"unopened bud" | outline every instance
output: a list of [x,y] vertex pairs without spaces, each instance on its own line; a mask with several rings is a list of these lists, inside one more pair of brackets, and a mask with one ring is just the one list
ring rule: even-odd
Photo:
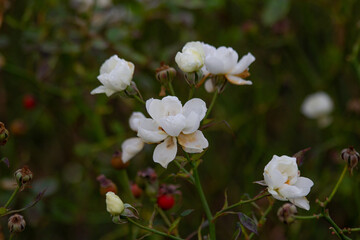
[[14,174],[15,178],[17,181],[19,185],[24,185],[28,183],[32,180],[33,176],[33,174],[30,169],[26,166],[25,166],[22,168],[17,170]]
[[7,142],[9,137],[9,133],[7,129],[6,129],[4,124],[1,121],[0,123],[0,145],[5,145]]
[[176,70],[173,68],[169,66],[164,64],[162,62],[160,67],[156,69],[156,77],[158,81],[162,84],[166,84],[169,82],[171,82],[176,75]]
[[106,203],[107,211],[113,216],[119,215],[123,212],[125,208],[124,204],[120,198],[116,194],[112,192],[108,192],[107,194],[106,192]]
[[347,162],[348,168],[351,174],[352,174],[353,168],[355,168],[357,165],[360,159],[360,155],[359,154],[353,147],[348,147],[350,148],[343,149],[341,153],[341,158],[345,161]]
[[296,217],[294,217],[297,212],[296,206],[292,204],[288,203],[287,203],[278,209],[277,215],[280,221],[284,223],[289,224],[293,222],[294,222],[295,218]]
[[117,186],[115,184],[112,180],[108,179],[102,174],[97,177],[97,180],[100,184],[100,193],[101,195],[105,195],[108,192],[114,192],[116,195],[118,191],[117,188]]
[[115,151],[111,160],[111,165],[116,169],[124,169],[128,167],[130,163],[128,160],[125,164],[122,160],[122,155],[120,151]]
[[26,223],[22,215],[16,214],[15,214],[11,216],[8,221],[8,226],[9,230],[11,233],[15,233],[24,231],[26,224]]

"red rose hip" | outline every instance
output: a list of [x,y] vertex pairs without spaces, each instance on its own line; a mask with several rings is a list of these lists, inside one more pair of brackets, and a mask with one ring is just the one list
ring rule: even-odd
[[172,208],[174,206],[175,202],[175,200],[173,196],[168,194],[166,194],[159,196],[157,199],[157,203],[160,208],[164,210],[168,210]]
[[28,94],[24,96],[23,99],[23,104],[24,108],[29,110],[33,109],[36,105],[36,101],[33,95],[29,94]]

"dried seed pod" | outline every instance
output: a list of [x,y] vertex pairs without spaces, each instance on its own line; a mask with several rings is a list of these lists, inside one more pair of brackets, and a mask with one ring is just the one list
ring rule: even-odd
[[350,147],[342,150],[341,154],[341,158],[347,163],[349,171],[352,174],[353,169],[356,167],[360,159],[360,155],[351,145]]
[[21,232],[25,230],[26,223],[23,216],[18,214],[15,214],[11,216],[8,221],[8,227],[10,232],[13,233]]

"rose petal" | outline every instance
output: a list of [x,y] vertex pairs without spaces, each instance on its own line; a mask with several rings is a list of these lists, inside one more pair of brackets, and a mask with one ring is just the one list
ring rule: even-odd
[[143,113],[139,112],[133,112],[129,119],[129,124],[131,129],[136,132],[138,131],[138,127],[141,119],[145,119],[146,118]]
[[170,116],[174,116],[182,112],[182,105],[178,98],[173,96],[166,96],[168,97],[164,97],[162,100],[154,99],[149,99],[146,104],[146,107],[149,114],[156,121],[164,117]]
[[147,119],[141,119],[138,126],[138,137],[139,137],[146,143],[157,143],[163,140],[168,136],[159,126],[153,119],[145,118]]
[[255,61],[255,57],[250,53],[247,53],[249,54],[243,56],[233,69],[232,69],[230,73],[233,74],[239,74],[245,71],[249,67],[251,63]]
[[144,143],[141,139],[141,138],[134,137],[126,140],[122,143],[122,159],[123,163],[126,163],[128,161],[143,149],[144,145]]
[[308,178],[304,177],[298,177],[296,183],[293,185],[295,186],[300,189],[301,189],[301,197],[304,196],[308,195],[312,186],[314,185],[313,181]]
[[227,74],[226,76],[225,76],[230,83],[237,85],[252,85],[252,81],[246,80],[243,79],[234,75]]
[[209,144],[208,143],[207,139],[206,139],[201,131],[198,130],[191,134],[180,134],[178,138],[179,144],[183,147],[184,151],[185,151],[189,153],[198,153],[202,152],[205,148],[207,148]]
[[206,104],[202,99],[196,98],[194,98],[188,101],[187,101],[183,107],[183,108],[182,112],[185,117],[189,116],[191,112],[194,112],[198,114],[201,120],[203,119],[205,115],[207,110]]
[[173,136],[178,136],[180,133],[184,128],[186,124],[186,118],[181,114],[176,114],[178,115],[165,117],[157,120],[158,123],[168,135]]
[[310,208],[309,202],[306,197],[302,197],[302,198],[289,199],[290,203],[291,202],[298,207],[302,208],[306,210],[309,210]]
[[224,72],[224,63],[217,57],[212,55],[205,57],[205,64],[207,71],[213,74],[224,74],[227,72]]
[[191,112],[189,116],[188,115],[185,121],[185,126],[182,131],[183,134],[190,134],[194,132],[199,128],[201,120],[199,115],[194,112]]
[[165,168],[167,168],[167,165],[172,161],[175,159],[177,151],[177,145],[176,138],[174,137],[168,137],[165,141],[156,146],[156,147],[153,154],[153,158],[154,162],[156,162],[160,164]]

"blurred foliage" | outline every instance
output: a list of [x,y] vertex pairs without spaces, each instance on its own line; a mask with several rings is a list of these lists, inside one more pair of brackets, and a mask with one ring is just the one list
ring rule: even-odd
[[[160,0],[114,1],[112,6],[104,8],[94,5],[84,11],[73,2],[58,0],[36,1],[14,1],[4,0],[0,9],[0,119],[7,125],[11,135],[8,144],[0,149],[0,156],[9,157],[11,172],[4,165],[0,165],[1,181],[0,201],[5,201],[11,192],[4,189],[3,183],[19,166],[28,165],[35,175],[32,191],[37,193],[44,186],[49,187],[46,196],[37,206],[25,213],[27,228],[19,239],[119,239],[126,234],[127,229],[113,224],[105,210],[105,202],[95,178],[102,173],[117,182],[117,175],[110,165],[111,154],[120,147],[123,140],[134,135],[128,126],[128,118],[133,110],[145,110],[132,100],[115,97],[108,98],[104,95],[90,96],[90,91],[98,85],[97,77],[101,63],[114,54],[133,62],[136,66],[134,79],[145,98],[156,97],[160,89],[153,72],[162,61],[175,67],[174,56],[187,41],[198,40],[217,46],[231,46],[241,55],[251,52],[257,59],[251,66],[253,86],[228,86],[218,100],[211,116],[219,121],[224,120],[231,126],[231,131],[222,122],[204,131],[210,143],[200,174],[212,209],[220,209],[224,200],[224,189],[229,189],[229,202],[235,202],[244,194],[255,195],[262,189],[251,182],[262,179],[263,168],[273,155],[291,155],[307,147],[312,147],[301,169],[302,175],[313,179],[315,184],[309,196],[312,208],[310,212],[316,209],[315,199],[327,197],[342,167],[338,151],[351,145],[360,150],[360,2],[355,0],[332,1],[286,0],[243,0],[176,0],[170,1]],[[355,170],[353,177],[347,176],[330,206],[332,218],[342,227],[358,227],[360,223],[360,174]],[[297,222],[288,227],[278,221],[274,210],[261,230],[259,239],[298,239],[301,232],[301,239],[334,239],[325,223],[321,221]],[[304,96],[320,90],[329,93],[335,104],[332,126],[320,130],[315,121],[307,119],[299,112]],[[164,177],[176,169],[172,165],[165,171],[151,160],[153,146],[149,146],[132,160],[129,169],[130,178],[135,178],[137,171],[152,165]],[[192,187],[184,181],[169,179],[182,184],[183,197],[173,211],[179,214],[187,209],[201,209],[200,202]],[[236,216],[227,216],[217,221],[219,239],[230,239],[236,228]],[[180,232],[191,233],[201,221],[202,212],[195,211],[180,224]],[[173,85],[184,103],[189,89],[180,76]],[[24,109],[23,98],[27,93],[34,96],[37,105],[32,109]],[[194,96],[203,98],[209,105],[212,96],[199,87]],[[34,195],[24,192],[17,200],[19,205]],[[241,212],[252,215],[250,207]],[[275,209],[283,203],[277,201]],[[147,239],[160,239],[153,236]],[[6,226],[5,220],[0,224]]]

